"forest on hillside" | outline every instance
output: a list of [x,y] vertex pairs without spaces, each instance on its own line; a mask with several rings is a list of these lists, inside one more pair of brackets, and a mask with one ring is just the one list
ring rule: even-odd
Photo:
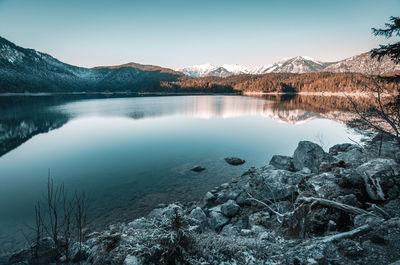
[[274,73],[259,75],[235,75],[223,78],[219,77],[210,77],[196,78],[182,77],[177,81],[168,82],[160,81],[160,90],[165,91],[208,91],[212,92],[219,91],[228,91],[231,89],[235,91],[250,92],[290,92],[294,93],[303,92],[342,92],[346,93],[359,92],[370,92],[374,90],[377,85],[389,93],[396,93],[397,89],[397,84],[389,81],[390,75],[384,76],[367,75],[354,73],[340,73],[319,72],[315,73],[302,74],[280,73]]

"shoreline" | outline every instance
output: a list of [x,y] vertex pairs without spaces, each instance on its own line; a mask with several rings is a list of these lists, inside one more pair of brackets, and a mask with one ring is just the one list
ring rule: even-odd
[[[250,95],[248,96],[257,95],[293,95],[314,96],[325,96],[344,97],[348,97],[346,96],[355,97],[366,97],[368,98],[377,96],[376,95],[376,93],[368,92],[355,92],[351,93],[337,92],[292,92],[294,93],[286,92],[243,92],[243,95]],[[386,97],[392,96],[397,94],[382,93],[381,96]]]
[[[14,93],[0,93],[0,97],[13,96],[51,96],[74,95],[84,95],[119,96],[184,96],[207,95],[241,95],[245,96],[280,95],[290,95],[313,96],[323,96],[346,97],[348,96],[353,97],[366,97],[368,98],[377,96],[375,92],[354,92],[350,93],[340,92],[263,92],[239,91],[230,93],[228,92],[223,93],[217,92],[216,93],[210,92],[127,92],[123,91],[111,92],[104,92],[96,91],[94,92],[36,92]],[[381,96],[384,97],[395,96],[399,94],[382,93]]]
[[55,92],[38,92],[36,93],[0,93],[0,96],[33,96],[31,97],[38,96],[50,96],[73,95],[86,95],[90,96],[92,95],[111,96],[115,95],[116,96],[176,96],[207,95],[241,95],[241,92],[235,93],[222,93],[200,92],[144,92],[59,92],[61,93]]
[[[352,144],[339,144],[330,148],[328,154],[316,144],[304,141],[300,142],[292,157],[275,155],[267,165],[259,168],[252,168],[242,175],[207,192],[201,201],[184,204],[176,203],[168,205],[161,205],[145,217],[133,220],[129,223],[111,224],[108,229],[86,235],[79,261],[96,264],[107,261],[111,264],[148,264],[151,246],[159,244],[160,251],[169,253],[170,247],[167,243],[160,243],[164,234],[174,233],[174,229],[168,226],[169,220],[173,220],[177,213],[182,219],[182,230],[189,235],[194,245],[181,246],[185,259],[192,264],[209,264],[213,262],[231,264],[240,264],[245,260],[253,260],[248,264],[279,264],[286,263],[329,264],[331,260],[341,264],[378,263],[387,265],[400,259],[400,246],[393,243],[400,238],[400,187],[386,182],[390,179],[382,177],[390,172],[395,178],[400,172],[400,153],[398,143],[385,139],[381,154],[376,154],[378,136],[362,147]],[[25,258],[26,250],[13,256],[15,264]],[[371,238],[378,235],[383,236],[386,243],[375,243]],[[309,207],[306,215],[302,215],[302,207]],[[359,250],[354,256],[352,246]],[[380,189],[383,193],[376,193],[376,187]]]

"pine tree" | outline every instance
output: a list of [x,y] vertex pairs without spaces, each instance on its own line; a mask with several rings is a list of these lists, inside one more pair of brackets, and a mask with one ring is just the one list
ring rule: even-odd
[[[380,45],[380,47],[372,50],[372,57],[377,57],[379,61],[382,57],[383,57],[387,55],[388,56],[396,63],[400,63],[400,42],[396,42],[396,43],[384,45]],[[391,18],[390,16],[390,23],[385,24],[386,28],[382,29],[380,29],[372,28],[372,31],[375,36],[384,36],[388,39],[394,36],[400,37],[400,17],[396,17],[392,16]]]

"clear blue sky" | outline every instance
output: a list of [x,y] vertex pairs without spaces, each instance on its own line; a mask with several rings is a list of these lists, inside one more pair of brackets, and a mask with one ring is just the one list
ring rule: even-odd
[[334,61],[367,51],[386,40],[381,37],[374,37],[371,33],[371,27],[382,27],[389,17],[400,15],[400,0],[343,0],[330,1],[302,0],[271,1],[265,0],[231,1],[205,0],[191,1],[143,0],[139,1],[129,0],[0,0],[0,35],[21,46],[31,48],[48,53],[65,62],[81,66],[114,65],[133,61],[139,63],[160,65],[174,68],[195,64],[210,63],[214,64],[235,63],[251,66],[265,65],[286,57],[301,55],[307,55],[323,61]]

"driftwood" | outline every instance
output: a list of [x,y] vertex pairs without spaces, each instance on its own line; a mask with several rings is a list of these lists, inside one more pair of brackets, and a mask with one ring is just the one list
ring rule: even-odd
[[326,199],[321,198],[309,197],[303,197],[299,200],[309,203],[312,203],[312,205],[319,204],[327,207],[334,208],[347,212],[358,215],[361,214],[366,214],[374,216],[376,215],[372,213],[357,207],[352,206],[334,201]]
[[277,216],[277,218],[278,222],[280,223],[284,222],[278,218],[278,217],[282,217],[286,216],[276,211],[271,207],[267,204],[255,198],[248,192],[247,191],[247,195],[251,198],[250,199],[266,207],[267,208]]
[[359,234],[367,231],[371,229],[371,226],[367,224],[366,224],[350,231],[345,232],[337,234],[330,236],[323,237],[321,241],[325,243],[332,242],[345,238],[349,238]]

